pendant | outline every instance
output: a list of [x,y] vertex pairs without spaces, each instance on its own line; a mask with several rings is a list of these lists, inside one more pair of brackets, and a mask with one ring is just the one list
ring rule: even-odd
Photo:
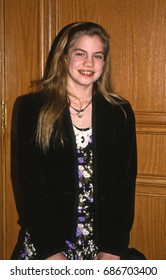
[[84,115],[80,112],[76,115],[80,118],[84,117],[82,116]]

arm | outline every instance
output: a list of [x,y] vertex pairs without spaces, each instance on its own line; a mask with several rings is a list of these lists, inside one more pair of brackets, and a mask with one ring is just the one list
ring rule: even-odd
[[31,235],[32,241],[37,251],[38,257],[43,259],[62,251],[65,247],[65,243],[64,236],[60,221],[58,217],[58,212],[53,199],[50,194],[43,166],[46,159],[44,154],[35,143],[35,134],[39,109],[39,104],[34,100],[24,97],[23,98],[20,104],[18,116],[18,139],[19,161],[21,193],[25,210],[25,216],[28,229]]
[[136,134],[135,129],[135,121],[133,112],[128,102],[122,106],[126,114],[126,119],[123,111],[117,106],[114,110],[114,114],[112,117],[112,123],[106,125],[110,125],[110,134],[105,141],[105,146],[102,145],[102,150],[103,154],[106,154],[106,157],[101,157],[97,160],[101,162],[98,168],[98,170],[102,171],[101,181],[99,182],[101,186],[98,192],[99,200],[100,201],[98,213],[99,213],[98,229],[99,243],[98,241],[99,252],[108,253],[115,256],[120,256],[126,253],[128,249],[130,231],[133,223],[134,215],[135,185],[137,170]]
[[55,254],[47,258],[47,260],[67,260],[67,259],[62,253],[58,253],[56,254]]
[[120,257],[119,256],[108,253],[101,252],[97,254],[99,255],[96,256],[96,260],[120,260]]

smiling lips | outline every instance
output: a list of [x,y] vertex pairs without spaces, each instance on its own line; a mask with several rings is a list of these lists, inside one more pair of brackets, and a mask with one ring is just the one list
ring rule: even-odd
[[78,72],[82,75],[86,77],[92,77],[94,73],[95,72],[89,71],[78,70]]

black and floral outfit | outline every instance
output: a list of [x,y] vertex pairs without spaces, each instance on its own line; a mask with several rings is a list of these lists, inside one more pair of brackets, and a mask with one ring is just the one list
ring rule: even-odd
[[[18,161],[20,194],[22,198],[23,210],[21,214],[21,230],[28,229],[25,235],[23,248],[19,254],[19,259],[45,259],[57,253],[63,252],[70,259],[94,259],[98,252],[104,252],[127,257],[131,230],[134,218],[135,186],[137,170],[136,138],[134,113],[129,103],[124,100],[120,102],[118,98],[111,96],[116,102],[110,103],[104,99],[100,92],[95,90],[92,101],[92,129],[81,131],[73,126],[68,107],[64,112],[63,118],[64,138],[64,145],[58,145],[54,142],[57,129],[55,125],[48,150],[46,154],[36,143],[36,129],[39,115],[47,96],[47,92],[28,94],[19,98],[16,103],[18,128]],[[20,239],[18,239],[19,245],[16,249],[20,246]]]
[[94,243],[93,236],[94,209],[94,203],[93,205],[94,200],[93,195],[93,174],[92,163],[93,159],[92,144],[92,128],[86,129],[79,129],[74,126],[74,131],[76,139],[77,151],[78,169],[79,187],[78,185],[79,193],[77,218],[76,241],[74,244],[69,241],[65,241],[68,248],[67,252],[65,254],[68,259],[77,260],[77,259],[81,260],[86,259],[94,259],[97,253],[97,247]]
[[[78,175],[79,180],[78,193],[78,203],[77,220],[76,235],[76,239],[75,243],[71,243],[70,241],[66,240],[67,250],[63,253],[68,259],[73,260],[81,260],[85,259],[89,260],[95,258],[97,254],[97,247],[94,243],[93,236],[94,208],[93,187],[93,171],[92,164],[93,160],[92,141],[92,128],[82,129],[78,129],[77,127],[73,126],[75,136],[77,151]],[[30,240],[30,235],[28,231],[26,231],[23,245],[23,249],[20,253],[19,259],[33,259],[36,254],[36,250],[34,246]]]

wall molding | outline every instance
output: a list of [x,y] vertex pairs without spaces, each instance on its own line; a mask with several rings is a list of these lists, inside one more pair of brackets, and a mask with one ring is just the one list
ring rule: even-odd
[[44,72],[45,65],[51,46],[55,36],[58,32],[58,28],[59,24],[58,25],[59,20],[58,13],[59,1],[46,0],[43,0],[39,1],[39,27],[40,25],[39,32],[39,54],[40,60],[39,58],[40,68],[39,66],[40,72],[40,76],[43,75],[43,70]]
[[138,133],[141,134],[141,133],[146,134],[166,134],[166,112],[140,112],[136,111],[135,113],[136,119],[136,128]]
[[[0,230],[0,259],[4,259],[5,258],[6,246],[6,214],[5,210],[6,204],[5,205],[6,199],[5,185],[6,183],[6,174],[5,170],[6,162],[6,148],[5,144],[6,136],[6,131],[2,126],[2,106],[0,106],[0,114],[1,118],[0,123],[0,154],[1,164],[2,162],[0,169],[0,225],[1,223]],[[5,47],[4,40],[5,35],[4,32],[4,20],[5,22],[4,15],[4,1],[1,0],[0,3],[0,105],[2,105],[2,101],[5,101],[6,97],[4,80],[5,74],[4,70],[5,66],[5,62],[4,47]]]
[[166,198],[166,176],[161,176],[145,174],[138,174],[137,179],[137,187],[136,192],[137,194],[146,195],[161,196],[165,196]]

